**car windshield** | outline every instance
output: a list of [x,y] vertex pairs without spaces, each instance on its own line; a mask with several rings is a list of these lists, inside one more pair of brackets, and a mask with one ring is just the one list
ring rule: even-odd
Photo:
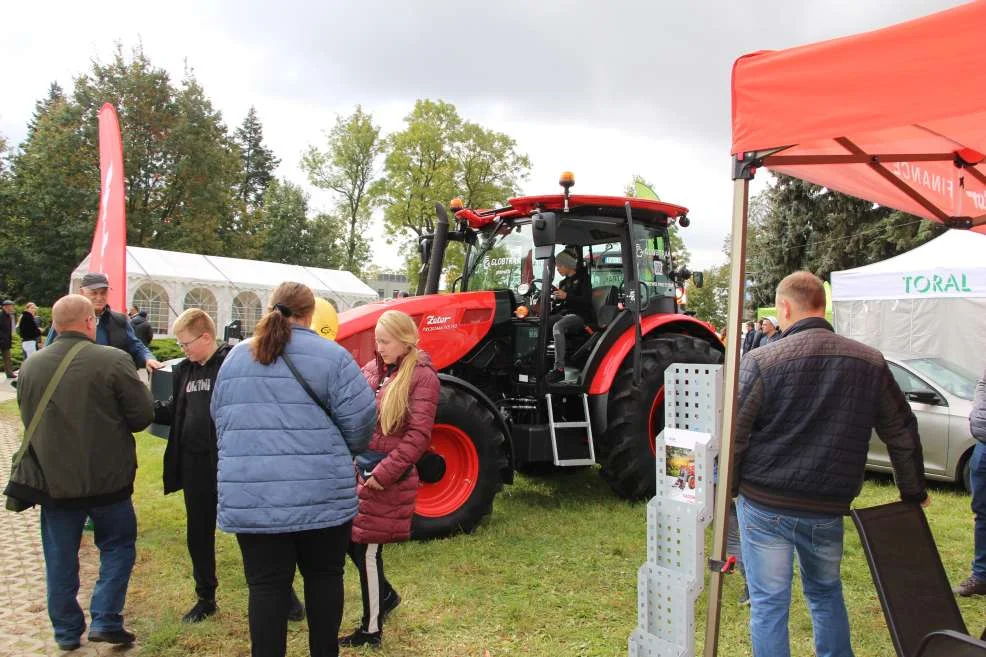
[[903,361],[911,368],[943,388],[949,393],[957,397],[970,401],[974,399],[977,380],[975,375],[956,364],[940,358],[917,358]]

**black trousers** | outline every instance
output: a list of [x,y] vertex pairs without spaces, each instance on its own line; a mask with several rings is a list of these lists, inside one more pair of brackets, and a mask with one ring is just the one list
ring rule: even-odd
[[382,624],[380,618],[381,605],[383,601],[396,593],[384,574],[382,552],[383,544],[368,544],[350,543],[348,553],[359,573],[362,594],[363,610],[361,629],[366,632],[374,633],[382,630]]
[[339,526],[316,530],[278,534],[237,534],[249,590],[248,614],[252,657],[284,657],[286,650],[287,620],[292,579],[297,565],[304,580],[304,594],[309,632],[309,648],[311,657],[338,657],[338,635],[342,617],[344,600],[343,577],[346,551],[351,531],[351,521]]
[[215,548],[215,535],[217,519],[217,465],[212,453],[191,453],[183,451],[181,455],[181,473],[186,513],[186,535],[188,551],[192,562],[196,593],[199,599],[214,601],[217,586]]

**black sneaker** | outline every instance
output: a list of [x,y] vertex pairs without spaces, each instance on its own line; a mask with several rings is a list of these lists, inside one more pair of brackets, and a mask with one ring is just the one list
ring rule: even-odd
[[290,606],[288,614],[288,620],[294,622],[299,622],[305,619],[305,609],[292,587],[291,592],[291,597]]
[[963,597],[967,597],[975,595],[986,595],[986,581],[979,580],[974,576],[970,575],[967,579],[962,582],[953,589],[953,593]]
[[56,642],[59,650],[68,652],[69,651],[73,651],[81,647],[80,640],[70,641],[71,642],[60,643]]
[[396,609],[401,603],[401,598],[395,590],[391,589],[388,595],[383,598],[381,602],[380,621],[381,626],[392,611]]
[[340,638],[338,642],[340,647],[357,647],[367,645],[378,649],[382,643],[382,632],[378,632],[372,633],[366,632],[361,629],[358,629],[351,634]]
[[119,645],[128,645],[136,642],[136,635],[122,628],[118,630],[104,631],[91,630],[88,636],[88,642],[101,642]]
[[564,382],[565,378],[565,374],[564,370],[554,369],[546,375],[545,379],[547,383],[555,384]]
[[199,599],[195,605],[183,616],[182,623],[188,624],[201,622],[213,615],[217,612],[217,606],[214,600],[209,600]]

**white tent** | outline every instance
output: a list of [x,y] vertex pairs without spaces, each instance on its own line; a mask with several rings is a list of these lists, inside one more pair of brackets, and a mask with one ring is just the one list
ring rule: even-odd
[[[234,319],[240,320],[247,334],[251,334],[255,324],[268,304],[270,294],[279,283],[286,281],[305,283],[318,295],[325,298],[340,311],[379,300],[377,293],[350,272],[269,262],[159,250],[127,246],[127,303],[146,311],[156,334],[170,334],[172,325],[178,314],[191,307],[200,307],[212,316],[221,332],[224,325]],[[71,275],[70,290],[77,291],[88,268],[88,255]]]
[[944,357],[979,375],[986,365],[986,235],[962,230],[951,230],[919,247],[890,259],[855,269],[831,273],[834,324],[837,332],[875,347],[883,351]]

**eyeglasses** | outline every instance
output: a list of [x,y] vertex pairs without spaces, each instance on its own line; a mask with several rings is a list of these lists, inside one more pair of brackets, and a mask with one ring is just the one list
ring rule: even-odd
[[178,341],[178,345],[184,350],[188,348],[192,344],[198,340],[206,334],[203,333],[189,341],[185,342]]

